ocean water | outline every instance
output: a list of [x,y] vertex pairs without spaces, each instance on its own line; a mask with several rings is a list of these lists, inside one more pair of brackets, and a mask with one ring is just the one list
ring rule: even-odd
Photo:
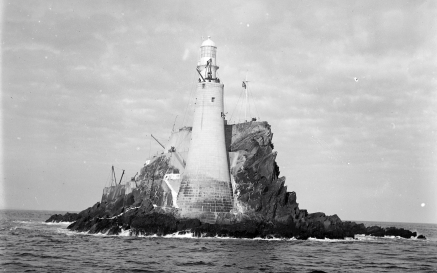
[[43,223],[50,215],[60,212],[7,210],[0,212],[0,271],[11,272],[437,272],[437,225],[429,224],[363,222],[367,225],[393,226],[406,228],[427,236],[428,240],[392,238],[377,238],[361,236],[357,239],[341,240],[275,240],[218,238],[192,238],[188,235],[175,235],[164,237],[132,237],[126,232],[120,236],[95,235],[73,232],[66,229],[68,224]]

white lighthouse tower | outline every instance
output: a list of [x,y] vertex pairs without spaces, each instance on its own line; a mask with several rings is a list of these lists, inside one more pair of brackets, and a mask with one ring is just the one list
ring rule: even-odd
[[198,218],[202,221],[212,223],[216,220],[218,213],[229,212],[233,206],[232,191],[225,140],[225,127],[223,94],[224,86],[216,76],[216,72],[219,67],[216,64],[216,54],[217,48],[212,40],[208,37],[201,45],[201,55],[197,67],[199,75],[199,81],[196,92],[196,100],[193,121],[192,137],[188,154],[186,167],[182,179],[178,195],[177,203],[181,210],[181,217]]

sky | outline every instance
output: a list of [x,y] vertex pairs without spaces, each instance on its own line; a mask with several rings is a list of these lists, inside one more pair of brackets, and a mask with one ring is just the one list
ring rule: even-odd
[[108,184],[112,164],[118,178],[124,168],[126,180],[135,175],[150,156],[162,150],[150,137],[151,133],[162,142],[167,142],[173,127],[190,126],[197,78],[196,68],[201,42],[209,35],[217,46],[218,75],[225,87],[225,111],[231,123],[244,120],[241,103],[242,82],[247,76],[251,105],[249,115],[270,122],[280,175],[286,177],[287,191],[296,191],[300,209],[337,215],[344,220],[437,223],[437,5],[434,1],[257,1],[29,1],[1,1],[1,164],[0,209],[22,209],[80,211],[100,201],[103,187]]

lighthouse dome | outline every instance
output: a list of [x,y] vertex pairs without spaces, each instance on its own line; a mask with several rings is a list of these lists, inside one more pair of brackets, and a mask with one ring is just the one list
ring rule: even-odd
[[201,47],[205,46],[209,46],[216,47],[215,43],[210,39],[210,36],[208,36],[208,39],[203,42],[201,46]]

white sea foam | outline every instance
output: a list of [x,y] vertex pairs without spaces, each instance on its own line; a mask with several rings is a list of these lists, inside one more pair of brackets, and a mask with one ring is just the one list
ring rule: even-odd
[[42,224],[49,225],[65,225],[67,226],[75,222],[41,222]]
[[100,237],[107,236],[117,236],[115,235],[108,235],[108,232],[110,231],[108,231],[104,233],[100,232],[96,233],[89,233],[88,231],[87,235]]
[[310,237],[309,236],[308,241],[327,242],[338,242],[357,241],[375,241],[379,238],[378,237],[367,235],[361,234],[357,234],[353,236],[355,237],[346,237],[343,239],[333,239],[327,238],[321,239]]
[[127,237],[131,236],[131,234],[130,230],[127,230],[121,229],[121,233],[120,231],[119,236],[123,236]]
[[168,234],[162,237],[165,238],[196,238],[192,232],[184,231],[180,232],[177,232],[172,234]]
[[85,232],[86,235],[92,236],[96,236],[100,237],[104,236],[113,237],[120,237],[118,236],[124,237],[128,237],[132,236],[131,232],[128,228],[128,230],[125,230],[120,226],[121,231],[117,234],[108,234],[109,232],[109,230],[104,233],[102,232],[97,233],[93,233]]
[[414,239],[417,237],[412,236],[409,238],[404,238],[400,236],[385,236],[382,238],[393,239],[399,239],[403,240]]
[[259,237],[253,238],[248,238],[226,237],[216,235],[215,237],[206,236],[206,234],[201,234],[201,236],[195,236],[193,232],[189,231],[179,231],[174,233],[161,236],[156,234],[148,235],[143,234],[133,235],[131,230],[127,230],[121,229],[121,232],[117,235],[108,235],[106,231],[106,233],[101,233],[91,234],[87,232],[78,232],[70,231],[70,232],[78,234],[94,236],[121,236],[128,237],[151,238],[156,238],[179,239],[195,239],[218,240],[253,240],[258,241],[256,240],[263,241],[294,241],[298,240],[294,237],[290,238],[263,238]]
[[351,239],[331,239],[327,238],[321,239],[310,237],[309,236],[308,241],[326,242],[341,242],[348,241]]
[[369,240],[376,240],[376,237],[370,235],[360,234],[355,234],[354,237],[354,239],[362,241],[364,240],[368,241]]
[[127,212],[134,209],[140,208],[142,206],[137,206],[139,207],[132,207],[128,208],[123,212],[118,215],[108,218],[97,217],[99,218],[97,219],[113,219],[117,218],[121,216]]
[[[393,240],[402,239],[407,239],[399,236],[384,236],[382,237],[369,235],[361,234],[356,234],[354,238],[357,240],[364,241],[373,241],[387,239]],[[417,238],[415,237],[411,237],[411,239]]]
[[82,235],[86,235],[89,233],[87,232],[83,232],[73,231],[63,228],[59,228],[55,231],[58,233],[62,233],[67,235],[68,236]]
[[137,234],[139,235],[134,235],[132,236],[143,238],[154,238],[161,237],[155,234],[151,235]]
[[[184,239],[195,239],[218,240],[232,240],[273,241],[297,241],[296,237],[288,238],[260,238],[262,237],[248,238],[224,237],[217,235],[213,237],[206,236],[206,234],[202,234],[199,237],[194,235],[194,233],[188,230],[186,231],[180,231],[162,236],[155,234],[150,235],[140,234],[137,235],[133,234],[131,230],[127,230],[121,229],[120,233],[116,235],[109,235],[108,231],[104,233],[101,232],[93,234],[88,232],[83,232],[71,231],[67,229],[63,228],[59,228],[56,230],[60,233],[64,233],[69,236],[74,235],[84,235],[102,237],[106,236],[115,237],[119,236],[123,237],[156,238]],[[315,238],[311,237],[307,241],[328,242],[335,242],[358,241],[376,241],[378,238],[395,239],[401,238],[397,236],[378,237],[367,235],[355,235],[355,238],[348,237],[344,239],[328,239],[330,238],[320,239]]]
[[269,241],[281,241],[284,239],[280,238],[274,238],[276,237],[270,238],[266,238],[256,237],[251,240],[254,240]]
[[34,222],[30,220],[28,221],[19,221],[17,220],[12,222],[16,223],[25,224],[34,223]]

